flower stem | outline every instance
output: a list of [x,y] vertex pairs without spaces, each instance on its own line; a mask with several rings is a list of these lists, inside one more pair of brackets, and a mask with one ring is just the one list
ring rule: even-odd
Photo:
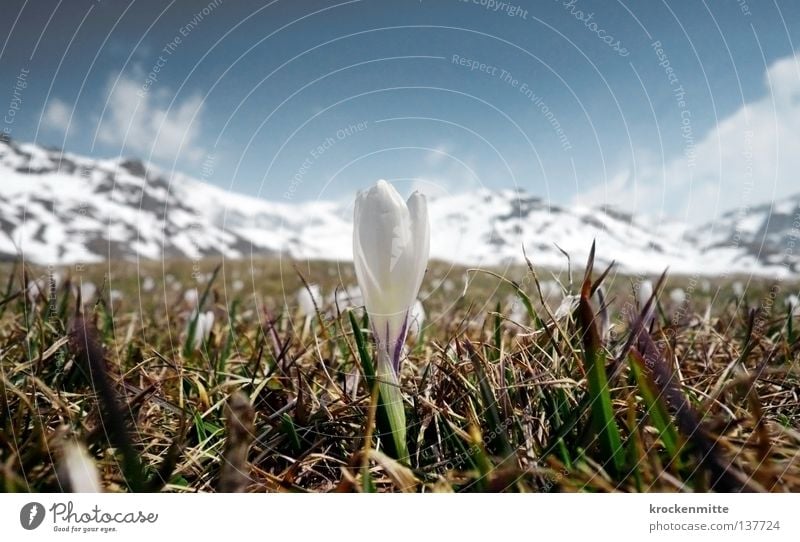
[[406,440],[406,421],[402,393],[400,388],[398,376],[394,369],[392,361],[387,351],[379,346],[378,351],[378,361],[376,370],[377,384],[379,388],[380,400],[386,415],[386,423],[388,427],[383,428],[382,435],[396,459],[407,463],[409,459]]

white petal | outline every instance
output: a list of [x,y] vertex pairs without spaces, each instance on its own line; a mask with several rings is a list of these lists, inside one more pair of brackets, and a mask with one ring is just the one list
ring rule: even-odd
[[377,185],[357,195],[354,211],[353,254],[356,273],[377,341],[381,364],[391,361],[396,371],[401,347],[407,331],[409,310],[415,301],[426,269],[429,253],[429,227],[426,200],[421,194],[415,193],[405,203],[394,188],[384,181],[378,181]]
[[319,286],[316,284],[310,284],[307,288],[304,286],[299,289],[296,295],[301,314],[305,317],[316,315],[316,309],[322,307],[322,295]]
[[414,295],[415,297],[421,285],[428,263],[430,248],[430,231],[429,218],[427,206],[427,201],[424,195],[416,191],[408,198],[408,207],[411,220],[412,235],[415,245],[414,249],[415,259],[415,276]]
[[413,275],[414,247],[412,243],[409,212],[405,203],[394,188],[383,180],[365,192],[358,193],[354,214],[354,232],[353,247],[356,272],[363,290],[368,312],[390,314],[406,309],[411,300],[406,298],[411,288],[405,285]]
[[60,466],[60,473],[66,480],[69,485],[69,491],[76,493],[97,493],[102,492],[102,487],[99,474],[94,462],[82,445],[75,442],[68,442],[64,444],[63,453],[63,457]]

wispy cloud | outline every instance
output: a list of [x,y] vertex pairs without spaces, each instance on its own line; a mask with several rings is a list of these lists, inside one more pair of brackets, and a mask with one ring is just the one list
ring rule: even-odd
[[42,116],[42,128],[63,134],[69,128],[70,122],[70,116],[72,111],[72,107],[62,100],[57,98],[53,98],[48,101]]
[[121,152],[134,152],[145,157],[150,156],[155,159],[172,160],[179,154],[183,159],[194,160],[201,159],[204,153],[200,140],[201,130],[201,121],[204,105],[202,97],[196,94],[177,98],[170,106],[171,96],[169,91],[162,89],[157,92],[143,87],[139,79],[123,75],[109,81],[105,109],[100,120],[97,137],[101,143],[120,146]]
[[421,162],[423,169],[415,181],[411,183],[410,191],[418,191],[430,197],[437,197],[465,190],[475,189],[481,186],[480,179],[476,172],[472,157],[460,155],[450,143],[443,143],[426,151]]
[[662,164],[661,158],[650,151],[637,152],[637,165],[635,175],[632,168],[619,172],[605,183],[601,183],[575,197],[581,202],[606,202],[641,211],[657,211],[662,208],[696,223],[713,220],[714,216],[731,209],[742,209],[798,193],[797,174],[800,169],[800,83],[800,57],[792,55],[778,60],[767,69],[764,76],[765,96],[746,104],[727,117],[720,120],[714,128],[697,142],[694,161],[687,160],[685,156],[668,159]]

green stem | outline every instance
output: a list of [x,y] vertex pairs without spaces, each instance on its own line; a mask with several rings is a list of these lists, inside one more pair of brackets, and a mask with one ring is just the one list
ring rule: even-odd
[[409,457],[406,440],[406,420],[402,394],[397,374],[395,374],[390,357],[384,349],[378,347],[378,359],[376,375],[379,388],[380,401],[386,416],[386,423],[388,427],[384,428],[384,438],[388,437],[396,458],[402,462],[408,463]]

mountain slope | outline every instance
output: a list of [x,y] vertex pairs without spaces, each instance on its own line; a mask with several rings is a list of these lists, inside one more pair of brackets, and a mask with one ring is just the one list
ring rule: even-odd
[[[97,160],[32,145],[0,141],[0,258],[9,259],[21,256],[34,263],[89,263],[111,258],[133,259],[198,258],[216,255],[232,258],[280,254],[299,259],[350,259],[352,207],[333,202],[277,203],[236,194],[179,174],[168,174],[134,159]],[[614,259],[624,271],[656,273],[669,266],[673,272],[710,274],[741,272],[765,274],[786,273],[798,266],[797,252],[786,254],[796,234],[800,197],[774,206],[754,207],[746,213],[728,213],[714,224],[692,230],[680,224],[649,225],[638,218],[610,208],[558,207],[521,191],[483,191],[432,198],[429,205],[432,228],[431,253],[434,258],[470,265],[498,265],[524,262],[522,245],[535,264],[561,268],[568,262],[558,247],[570,254],[573,262],[582,263],[593,238],[597,240],[600,265]]]

